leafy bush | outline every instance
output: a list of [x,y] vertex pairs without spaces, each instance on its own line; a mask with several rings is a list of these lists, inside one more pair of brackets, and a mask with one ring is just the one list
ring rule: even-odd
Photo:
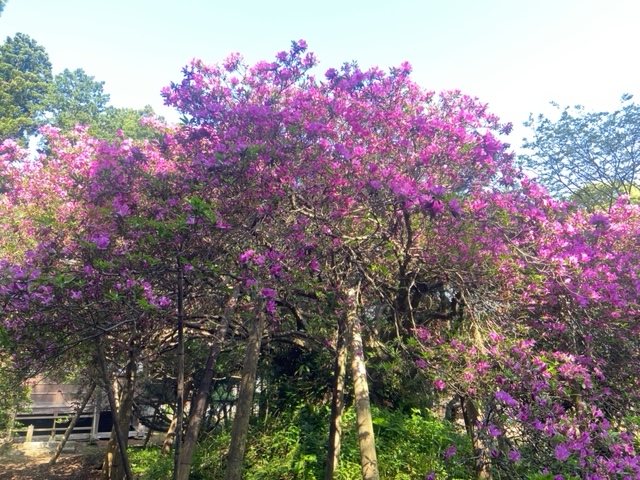
[[[373,408],[376,439],[381,478],[408,479],[421,479],[431,472],[436,472],[437,478],[458,479],[473,479],[473,469],[467,460],[471,458],[471,448],[465,436],[456,433],[452,425],[416,410],[409,414]],[[245,460],[244,478],[248,480],[310,480],[323,479],[327,448],[329,413],[329,408],[304,405],[283,413],[265,423],[256,424],[251,427]],[[192,473],[192,479],[221,479],[224,471],[224,459],[229,443],[229,432],[217,431],[209,434],[200,442]],[[361,479],[360,460],[357,439],[355,411],[347,408],[343,417],[343,431],[340,464],[336,476],[340,480]],[[458,452],[446,461],[444,453],[453,445]]]
[[[381,478],[391,478],[400,480],[421,479],[433,471],[436,479],[472,479],[471,448],[465,436],[456,433],[453,426],[417,409],[408,414],[374,408],[373,413]],[[324,478],[330,408],[305,405],[294,408],[264,422],[253,424],[249,433],[243,478],[247,480],[316,480]],[[230,430],[216,429],[202,437],[193,463],[190,480],[215,480],[223,478],[230,436]],[[343,416],[343,431],[340,464],[336,476],[336,480],[353,480],[361,478],[360,461],[357,439],[355,411],[347,408]],[[161,455],[159,448],[130,449],[134,474],[143,479],[163,480],[171,478],[172,457]],[[445,460],[445,453],[456,449],[456,454]]]
[[171,480],[173,468],[173,455],[162,455],[160,447],[156,446],[151,446],[146,448],[129,448],[128,451],[133,473],[137,477],[142,479],[157,480]]

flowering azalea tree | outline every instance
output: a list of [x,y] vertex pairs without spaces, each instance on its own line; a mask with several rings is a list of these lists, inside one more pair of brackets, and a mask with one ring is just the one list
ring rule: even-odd
[[[50,153],[33,160],[18,156],[17,150],[6,157],[5,230],[13,231],[27,210],[29,214],[17,241],[8,235],[4,246],[14,261],[4,260],[5,288],[8,315],[4,325],[24,347],[14,353],[23,365],[42,368],[49,360],[61,364],[61,355],[68,354],[75,364],[80,350],[86,350],[90,362],[97,348],[96,362],[106,368],[108,361],[127,373],[119,409],[123,428],[128,429],[138,363],[144,359],[149,366],[164,343],[173,343],[171,332],[176,319],[172,310],[190,294],[198,300],[181,309],[180,319],[185,322],[196,317],[202,325],[211,322],[218,310],[204,314],[225,290],[222,286],[216,292],[216,282],[225,272],[210,249],[210,242],[217,232],[223,231],[211,210],[197,195],[196,189],[176,176],[177,161],[165,158],[156,144],[122,139],[112,144],[91,139],[81,129],[71,138],[61,137],[55,129],[46,132]],[[114,479],[122,476],[117,466],[103,470]],[[110,460],[119,457],[114,436]],[[24,244],[34,247],[20,253],[16,247]],[[167,147],[173,159],[182,158]],[[17,161],[23,162],[21,168],[11,166]]]
[[[535,471],[597,479],[637,475],[632,424],[621,409],[636,406],[637,363],[638,210],[622,200],[607,213],[589,214],[551,199],[543,190],[520,174],[499,137],[510,131],[478,101],[454,91],[436,95],[413,84],[408,63],[387,72],[350,65],[328,70],[320,81],[310,73],[317,62],[301,40],[271,61],[247,66],[237,54],[214,66],[195,61],[184,70],[184,79],[164,90],[165,101],[183,113],[184,125],[171,129],[155,123],[153,140],[133,141],[120,136],[113,143],[92,139],[81,129],[67,136],[48,130],[48,153],[29,161],[13,142],[2,145],[3,262],[2,266],[3,326],[16,345],[34,345],[41,361],[82,352],[101,369],[106,389],[115,367],[128,373],[119,415],[123,423],[130,415],[138,362],[159,360],[161,347],[176,351],[176,477],[186,480],[219,353],[223,345],[244,350],[242,365],[232,372],[241,378],[225,477],[240,479],[264,342],[285,339],[310,350],[326,349],[333,355],[329,444],[325,479],[335,477],[340,456],[341,415],[347,398],[354,399],[363,479],[380,478],[370,403],[405,395],[404,386],[418,381],[427,396],[449,400],[449,413],[459,409],[474,450],[473,466],[479,479],[499,471],[513,477]],[[182,420],[185,397],[185,337],[200,340],[201,331],[209,332],[207,365],[187,421]],[[123,459],[106,470],[110,478],[129,477],[123,434],[115,429],[110,456]],[[382,362],[400,364],[402,382],[393,395],[379,393],[393,383]],[[16,348],[16,361],[29,362],[35,352]],[[351,384],[346,383],[349,357]]]
[[[624,197],[609,213],[588,214],[554,202],[535,184],[524,182],[518,195],[495,193],[483,216],[493,224],[493,234],[481,243],[491,242],[496,257],[491,260],[507,277],[493,276],[493,288],[504,293],[501,301],[488,311],[485,300],[467,304],[482,321],[483,335],[471,341],[458,335],[451,339],[431,328],[419,328],[416,336],[425,347],[418,364],[425,371],[437,371],[435,387],[455,394],[466,421],[474,424],[473,430],[486,453],[485,464],[494,464],[513,472],[542,468],[583,478],[611,478],[637,475],[636,458],[631,432],[636,431],[632,411],[637,403],[634,386],[637,378],[634,365],[639,346],[633,333],[637,328],[637,257],[630,245],[637,231],[637,207],[626,203]],[[444,355],[450,359],[449,370],[443,370],[439,361]],[[507,258],[499,258],[506,247],[510,253]],[[522,461],[519,446],[526,452]],[[470,401],[484,406],[480,410]]]
[[[364,72],[352,65],[327,72],[325,81],[319,82],[305,73],[315,62],[302,43],[294,43],[292,51],[279,54],[275,63],[261,63],[250,69],[233,56],[221,66],[207,66],[197,61],[185,71],[185,80],[165,92],[168,102],[183,111],[188,122],[183,142],[207,180],[220,189],[220,197],[253,206],[243,224],[253,226],[256,245],[241,257],[241,261],[263,265],[265,256],[258,251],[265,248],[279,259],[271,279],[283,294],[282,280],[290,282],[302,272],[324,280],[324,289],[338,299],[338,347],[332,435],[339,433],[341,378],[345,372],[342,346],[350,343],[354,380],[364,368],[360,329],[366,311],[388,307],[405,337],[416,325],[408,293],[416,283],[440,282],[448,273],[436,263],[425,262],[424,245],[438,238],[434,230],[463,224],[459,199],[493,181],[511,184],[516,173],[492,131],[507,130],[477,102],[454,91],[437,97],[420,89],[408,79],[410,69],[407,64],[386,74],[376,69]],[[360,436],[372,442],[362,446],[364,478],[377,478],[366,382],[355,383],[359,421],[365,430]],[[332,455],[338,456],[338,441],[331,439]]]

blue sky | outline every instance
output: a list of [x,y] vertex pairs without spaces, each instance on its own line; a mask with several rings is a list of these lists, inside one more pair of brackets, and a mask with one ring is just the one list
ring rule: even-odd
[[640,2],[633,0],[400,0],[391,1],[331,0],[308,2],[285,0],[176,0],[9,0],[0,21],[0,39],[20,31],[31,36],[48,51],[55,73],[65,69],[81,68],[104,83],[113,105],[139,108],[148,104],[171,120],[178,117],[161,104],[160,88],[181,78],[180,69],[194,57],[213,63],[221,60],[231,52],[241,52],[249,62],[273,58],[276,52],[287,49],[293,39],[304,38],[320,60],[322,71],[356,59],[363,68],[375,65],[385,68],[409,61],[414,67],[413,79],[429,90],[459,89],[488,103],[491,111],[517,126],[509,141],[517,148],[526,130],[519,127],[530,113],[548,112],[552,99],[562,105],[582,104],[591,109],[615,109],[623,92],[640,96],[640,66],[638,61]]

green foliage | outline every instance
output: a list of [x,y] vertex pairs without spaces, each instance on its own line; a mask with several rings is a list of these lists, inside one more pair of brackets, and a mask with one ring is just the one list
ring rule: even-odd
[[159,447],[155,446],[151,446],[147,448],[129,448],[128,452],[133,474],[138,478],[158,480],[170,480],[172,477],[173,463],[173,455],[162,455]]
[[118,108],[108,105],[110,96],[103,91],[104,82],[96,81],[94,77],[86,74],[83,69],[77,69],[73,71],[66,69],[61,73],[56,75],[46,101],[46,106],[48,122],[64,131],[72,130],[77,124],[90,125],[89,133],[97,138],[112,141],[116,139],[119,130],[126,137],[136,140],[142,140],[154,137],[157,133],[151,128],[140,124],[143,117],[154,116],[153,110],[149,105],[142,109]]
[[264,387],[259,396],[259,400],[262,405],[269,405],[269,409],[273,412],[287,411],[293,405],[306,402],[312,404],[316,403],[327,394],[327,386],[331,384],[331,370],[326,368],[330,358],[327,350],[317,350],[305,351],[301,349],[284,345],[271,345],[268,358],[264,359],[260,368]]
[[540,115],[535,119],[532,115],[526,125],[533,130],[533,139],[525,139],[524,147],[531,152],[520,157],[521,162],[536,173],[540,181],[557,197],[571,199],[588,208],[610,207],[620,195],[636,193],[640,180],[637,167],[640,156],[640,106],[631,101],[632,95],[623,95],[621,108],[613,112],[588,112],[581,106],[563,108],[557,121]]
[[[452,425],[415,409],[410,415],[375,408],[373,413],[378,445],[381,478],[390,478],[402,480],[421,479],[432,470],[438,479],[473,479],[473,470],[471,466],[471,448],[465,436],[456,433]],[[251,426],[245,459],[244,480],[316,480],[324,477],[328,432],[329,408],[304,405],[289,410],[263,423],[257,423]],[[217,429],[204,435],[199,444],[190,477],[195,480],[214,480],[223,478],[226,454],[229,443],[229,431]],[[355,413],[353,409],[347,409],[343,417],[343,432],[340,464],[336,478],[342,480],[354,480],[361,477]],[[145,479],[169,479],[172,465],[170,457],[163,457],[157,448],[142,450],[130,449],[134,473]],[[456,446],[458,452],[448,460],[444,460],[444,452],[452,445]]]
[[52,81],[51,66],[48,55],[45,50],[26,34],[18,33],[13,37],[8,37],[4,44],[0,46],[0,139],[14,138],[26,143],[26,137],[33,134],[43,119],[43,114],[46,103],[46,98]]
[[[14,368],[8,355],[0,354],[0,434],[10,427],[14,412],[29,404],[29,391],[25,384],[25,376],[18,370]],[[0,352],[6,351],[9,342],[4,327],[0,326]]]
[[118,129],[124,136],[136,140],[142,140],[156,138],[157,132],[152,128],[141,124],[141,120],[145,117],[156,116],[151,106],[146,106],[142,109],[120,108],[110,106],[105,109],[103,114],[99,116],[96,123],[90,128],[89,133],[99,138],[106,140],[114,140],[117,136]]
[[[556,475],[547,473],[534,473],[526,476],[526,480],[554,480],[558,477]],[[562,477],[567,479],[568,480],[580,480],[576,477],[571,476],[569,477]]]
[[153,109],[149,106],[139,109],[113,107],[108,105],[110,96],[103,91],[104,81],[98,81],[80,68],[73,70],[66,69],[52,78],[51,67],[46,50],[26,35],[19,33],[13,38],[8,38],[0,48],[0,139],[15,138],[25,142],[27,137],[36,133],[36,129],[43,123],[51,124],[66,132],[72,130],[77,124],[90,125],[89,133],[97,138],[113,141],[118,135],[118,130],[131,139],[139,140],[152,138],[156,135],[154,129],[140,124],[142,117],[154,116]]
[[72,129],[77,124],[92,124],[97,122],[100,115],[104,114],[109,100],[109,95],[103,92],[104,82],[96,81],[93,76],[87,75],[82,68],[72,71],[66,69],[54,77],[52,87],[47,98],[47,108],[51,124],[65,131]]
[[575,201],[579,205],[587,207],[589,209],[608,208],[613,201],[622,193],[629,195],[629,199],[631,203],[640,203],[640,189],[633,185],[625,185],[621,184],[616,187],[607,184],[597,183],[586,185],[574,192],[568,199]]
[[[403,480],[421,478],[430,471],[449,479],[474,477],[471,465],[472,450],[466,436],[458,434],[448,422],[438,420],[429,413],[425,414],[416,408],[408,415],[398,412],[374,410],[374,422],[380,467],[381,478],[393,478]],[[444,461],[444,453],[451,445],[455,445],[457,453],[448,460]]]

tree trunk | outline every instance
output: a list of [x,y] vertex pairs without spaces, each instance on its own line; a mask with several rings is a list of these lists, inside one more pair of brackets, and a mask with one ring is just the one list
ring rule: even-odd
[[476,428],[479,418],[479,413],[475,405],[471,399],[460,396],[460,404],[467,433],[472,443],[475,460],[475,475],[478,480],[491,480],[492,476],[490,470],[490,448],[484,444],[481,438],[477,435]]
[[49,467],[50,466],[54,465],[63,450],[66,443],[77,422],[82,414],[95,389],[96,385],[95,383],[91,383],[89,389],[86,393],[78,410],[71,421],[64,434],[53,456],[48,463]]
[[109,372],[107,367],[105,353],[99,340],[98,344],[98,358],[100,363],[106,390],[112,414],[113,426],[108,448],[106,453],[101,476],[101,480],[120,480],[124,478],[132,480],[133,476],[126,449],[128,440],[128,429],[131,412],[133,396],[133,384],[129,385],[129,380],[133,381],[133,377],[132,356],[130,351],[130,358],[126,370],[126,377],[119,407],[114,393]]
[[177,421],[177,414],[174,414],[171,422],[164,439],[162,449],[161,447],[161,452],[163,455],[167,455],[170,453],[172,445],[174,444],[176,431]]
[[249,337],[241,376],[241,380],[233,424],[227,464],[225,471],[224,480],[241,480],[243,463],[250,416],[252,411],[259,356],[265,321],[262,302],[259,302],[256,311],[256,319]]
[[185,389],[184,386],[185,355],[184,342],[184,302],[183,279],[183,268],[179,258],[177,262],[178,276],[177,313],[177,397],[176,426],[175,433],[174,469],[173,474],[174,480],[178,479],[182,444],[182,439],[184,412]]
[[188,480],[189,476],[189,472],[198,437],[204,417],[218,357],[223,345],[229,323],[229,319],[233,311],[238,293],[236,288],[226,307],[219,327],[215,339],[210,347],[204,373],[194,400],[185,437],[182,451],[178,467],[177,480]]
[[[147,432],[144,440],[143,447],[144,448],[146,449],[153,434],[154,430],[151,428],[147,427]],[[155,419],[157,412],[157,405],[156,408],[156,412],[155,410],[153,419],[155,420]]]
[[341,319],[338,328],[338,334],[336,348],[336,355],[334,367],[334,382],[332,394],[332,399],[330,425],[327,463],[325,471],[325,480],[333,480],[338,467],[341,445],[341,439],[342,427],[341,423],[344,406],[344,390],[346,373],[347,355],[347,346],[348,342],[347,333],[345,326],[345,319]]
[[352,301],[348,312],[349,317],[348,322],[352,329],[351,342],[351,351],[352,361],[351,366],[354,391],[359,445],[363,480],[379,480],[379,475],[369,395],[361,332],[361,326],[358,320],[357,315],[356,293],[352,289],[348,294]]

